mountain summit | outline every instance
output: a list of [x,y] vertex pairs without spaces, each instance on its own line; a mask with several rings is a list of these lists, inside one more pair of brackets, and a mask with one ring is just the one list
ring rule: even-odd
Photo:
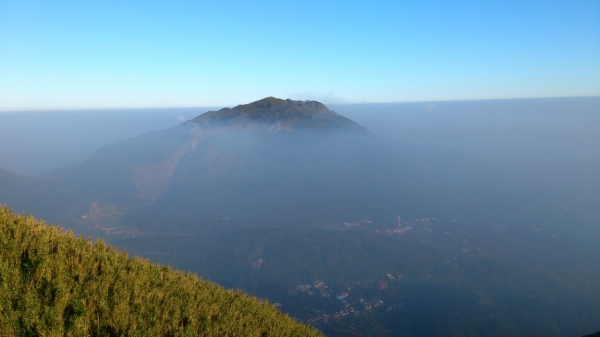
[[366,131],[363,127],[329,109],[322,103],[315,101],[303,101],[287,99],[285,100],[272,97],[268,97],[245,105],[239,105],[234,108],[225,108],[218,111],[209,111],[195,118],[191,122],[201,126],[223,126],[263,128],[271,132],[289,132],[294,130],[317,131],[327,131],[332,130],[362,132]]

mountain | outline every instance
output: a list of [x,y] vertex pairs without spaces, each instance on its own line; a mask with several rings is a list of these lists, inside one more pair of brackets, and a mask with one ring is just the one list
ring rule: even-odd
[[1,336],[58,335],[124,336],[152,335],[157,336],[241,335],[250,336],[321,336],[318,332],[282,314],[269,304],[233,291],[228,291],[207,281],[199,280],[196,276],[153,264],[139,258],[133,259],[98,240],[94,245],[90,240],[74,237],[72,233],[37,221],[31,217],[16,216],[4,206],[0,210],[0,306],[0,332]]
[[297,130],[308,130],[324,132],[338,130],[358,132],[366,132],[364,128],[352,121],[330,110],[320,102],[314,101],[303,101],[283,100],[272,97],[268,97],[246,105],[239,105],[233,109],[225,108],[215,112],[208,112],[195,118],[191,122],[201,126],[228,127],[249,127],[258,128],[271,133],[290,132]]
[[[264,227],[338,227],[344,222],[362,219],[374,219],[394,223],[397,216],[453,215],[463,213],[464,207],[486,207],[479,196],[489,184],[479,172],[487,172],[476,160],[456,151],[407,145],[373,134],[354,122],[330,110],[319,102],[283,100],[270,97],[249,104],[208,112],[170,129],[148,133],[139,137],[110,144],[96,152],[83,162],[55,171],[35,185],[38,190],[27,203],[14,203],[14,193],[5,193],[3,202],[74,228],[96,229],[120,227],[142,233],[192,233],[206,231]],[[3,189],[15,191],[15,187],[4,184]],[[56,193],[45,193],[45,189],[53,189]],[[51,210],[41,205],[54,204]]]

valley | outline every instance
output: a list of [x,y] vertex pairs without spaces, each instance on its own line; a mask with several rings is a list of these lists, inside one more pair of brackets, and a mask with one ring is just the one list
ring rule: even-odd
[[[23,176],[0,170],[0,201],[18,212],[27,212],[71,229],[78,235],[100,238],[132,255],[194,273],[206,280],[267,300],[278,310],[331,336],[555,336],[597,330],[600,322],[599,259],[596,200],[597,176],[581,176],[587,189],[579,190],[580,182],[539,193],[533,179],[516,180],[500,166],[458,149],[414,144],[372,132],[318,102],[283,100],[270,97],[248,104],[208,112],[176,126],[112,143],[93,153],[86,159],[38,177]],[[577,180],[567,175],[560,183]]]

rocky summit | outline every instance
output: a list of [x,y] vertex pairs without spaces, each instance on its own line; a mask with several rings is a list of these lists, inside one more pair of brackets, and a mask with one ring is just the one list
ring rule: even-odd
[[351,120],[340,115],[329,109],[322,103],[315,101],[303,101],[287,99],[285,100],[272,97],[268,97],[248,104],[239,105],[234,108],[226,108],[216,111],[209,111],[195,118],[190,122],[200,126],[207,127],[213,126],[220,127],[226,126],[262,128],[270,132],[290,132],[295,130],[312,131],[343,131],[366,132],[364,128]]

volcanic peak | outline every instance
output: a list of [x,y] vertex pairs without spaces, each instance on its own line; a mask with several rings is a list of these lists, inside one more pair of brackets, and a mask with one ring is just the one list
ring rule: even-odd
[[218,111],[209,111],[195,118],[191,122],[201,126],[236,126],[261,125],[268,128],[270,132],[292,131],[296,129],[309,130],[329,130],[366,131],[362,126],[330,110],[322,103],[315,101],[303,101],[287,99],[285,100],[272,97],[268,97],[245,105],[239,105],[234,108],[225,108]]

